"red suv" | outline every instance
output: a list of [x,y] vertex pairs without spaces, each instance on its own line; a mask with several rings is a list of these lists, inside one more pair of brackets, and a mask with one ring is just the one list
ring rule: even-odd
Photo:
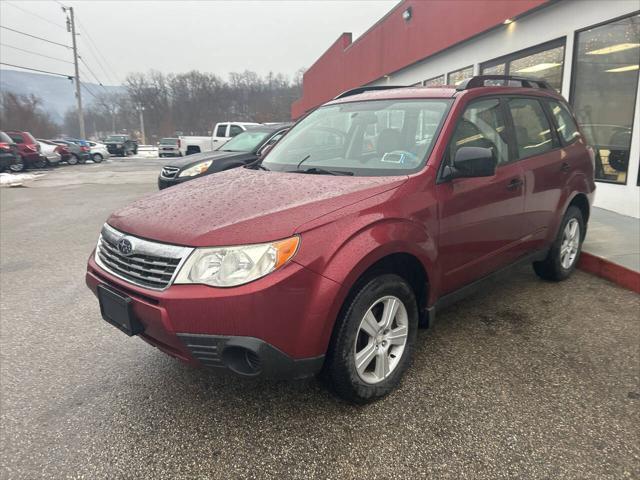
[[19,131],[6,131],[7,135],[14,141],[18,148],[18,152],[22,159],[25,167],[43,168],[47,165],[46,158],[41,153],[41,146],[29,132]]
[[137,335],[168,354],[195,365],[229,369],[239,374],[300,378],[323,371],[333,389],[345,399],[362,403],[384,395],[396,386],[411,360],[419,324],[428,325],[441,309],[482,285],[483,281],[513,265],[531,262],[536,273],[546,280],[564,280],[574,271],[584,237],[594,192],[594,158],[565,100],[544,82],[527,78],[477,76],[455,87],[364,87],[346,92],[299,121],[259,163],[199,179],[147,197],[113,214],[104,225],[95,252],[89,259],[86,282],[98,297],[103,318],[129,335]]

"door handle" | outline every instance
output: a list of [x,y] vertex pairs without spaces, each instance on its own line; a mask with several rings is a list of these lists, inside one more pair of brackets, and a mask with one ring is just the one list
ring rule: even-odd
[[519,188],[523,185],[523,181],[522,180],[518,178],[515,178],[511,180],[507,186],[507,189],[510,190],[515,190]]
[[561,165],[560,170],[564,173],[568,173],[570,170],[570,164],[566,162],[563,162]]

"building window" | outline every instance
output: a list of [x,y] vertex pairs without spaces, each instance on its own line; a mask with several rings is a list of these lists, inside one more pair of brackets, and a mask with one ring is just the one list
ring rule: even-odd
[[558,91],[561,91],[564,60],[565,38],[556,40],[489,61],[482,64],[480,70],[483,75],[501,75],[524,76],[535,77],[546,80],[550,85]]
[[574,63],[572,75],[572,91],[571,100],[579,122],[588,141],[596,150],[596,180],[625,184],[627,179],[635,104],[638,87],[640,56],[640,14],[631,16],[585,30],[576,33]]
[[463,81],[469,78],[473,77],[473,66],[469,66],[464,68],[448,73],[447,84],[452,85],[457,85]]
[[424,86],[429,87],[444,85],[445,83],[444,75],[440,75],[426,80],[423,83]]

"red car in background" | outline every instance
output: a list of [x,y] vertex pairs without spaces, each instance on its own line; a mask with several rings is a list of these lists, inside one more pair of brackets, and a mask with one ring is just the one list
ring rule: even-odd
[[89,259],[86,282],[98,297],[103,318],[127,334],[138,336],[170,355],[195,365],[228,369],[240,375],[302,377],[321,372],[339,396],[359,404],[381,397],[395,388],[411,362],[419,323],[428,325],[440,310],[484,285],[508,267],[529,263],[538,276],[551,282],[567,279],[576,268],[594,197],[594,157],[566,101],[544,80],[489,75],[474,77],[453,87],[363,87],[348,91],[304,117],[259,162],[188,182],[145,198],[112,214],[104,225],[94,252]]
[[25,168],[44,168],[47,164],[46,158],[41,155],[41,147],[37,141],[29,132],[21,131],[6,131],[7,135],[14,141],[18,148],[18,151],[23,160]]

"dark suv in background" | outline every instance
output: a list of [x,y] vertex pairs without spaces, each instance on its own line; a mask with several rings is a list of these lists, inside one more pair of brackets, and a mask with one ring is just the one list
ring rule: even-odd
[[106,146],[110,155],[117,155],[125,157],[131,154],[137,154],[138,148],[138,142],[127,135],[109,135],[103,142]]
[[322,371],[330,386],[344,399],[363,404],[395,389],[412,359],[419,324],[432,323],[440,310],[484,285],[484,281],[513,266],[531,262],[537,275],[550,282],[566,279],[575,269],[585,235],[594,193],[594,153],[587,145],[565,100],[544,81],[516,77],[482,76],[469,79],[454,87],[364,87],[348,91],[304,117],[257,164],[216,174],[144,198],[108,217],[90,260],[85,280],[98,298],[103,319],[130,335],[137,335],[172,356],[195,365],[229,369],[243,376],[305,377]]

